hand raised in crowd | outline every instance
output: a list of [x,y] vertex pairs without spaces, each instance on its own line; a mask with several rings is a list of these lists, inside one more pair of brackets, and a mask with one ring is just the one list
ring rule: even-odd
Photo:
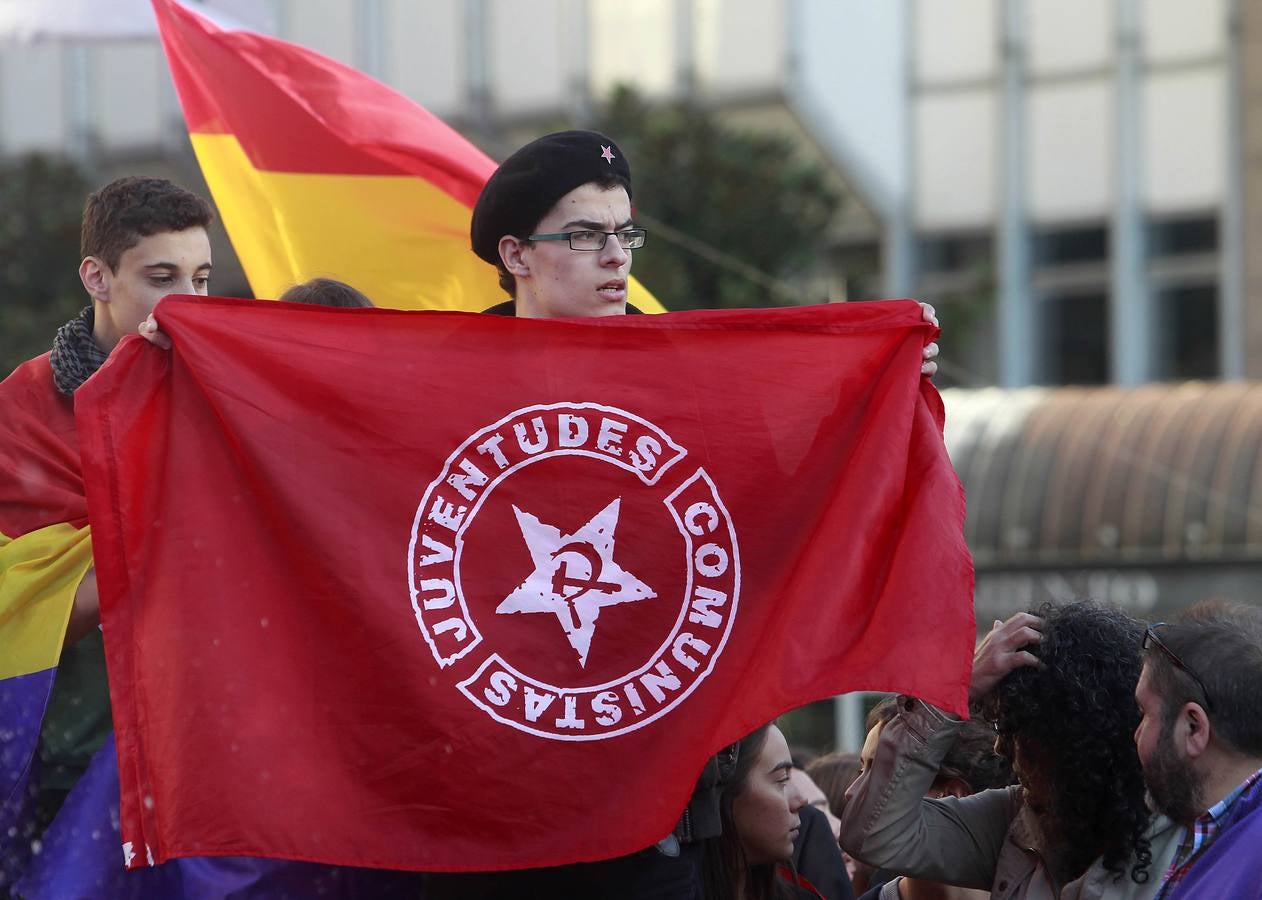
[[976,647],[969,693],[970,702],[976,701],[985,696],[1010,672],[1023,666],[1036,666],[1040,664],[1040,659],[1026,648],[1042,640],[1043,620],[1029,613],[1021,612],[1012,616],[1005,621],[996,620],[991,630]]
[[[922,375],[932,378],[938,369],[938,364],[933,361],[939,354],[939,345],[935,342],[930,342],[923,349],[922,354],[923,362],[921,368]],[[923,320],[936,326],[939,324],[934,307],[927,303],[920,302]]]

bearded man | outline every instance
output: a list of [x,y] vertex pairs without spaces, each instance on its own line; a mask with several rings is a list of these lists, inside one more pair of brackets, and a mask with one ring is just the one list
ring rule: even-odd
[[1249,607],[1210,603],[1195,606],[1176,622],[1150,625],[1143,638],[1144,666],[1135,696],[1142,717],[1135,738],[1151,805],[1185,827],[1177,856],[1165,873],[1162,900],[1190,900],[1194,898],[1262,898],[1257,858],[1262,848],[1262,721],[1258,705],[1262,692],[1262,611]]

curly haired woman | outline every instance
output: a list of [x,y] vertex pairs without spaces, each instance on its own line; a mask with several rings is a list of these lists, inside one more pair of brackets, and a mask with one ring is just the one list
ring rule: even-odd
[[841,843],[857,858],[907,875],[991,891],[992,898],[1027,900],[1137,900],[1154,896],[1178,842],[1178,829],[1162,817],[1150,817],[1133,736],[1139,718],[1133,694],[1141,667],[1140,624],[1116,609],[1087,601],[1017,614],[994,627],[976,649],[969,699],[996,728],[996,748],[1011,759],[1020,784],[957,798],[924,798],[961,724],[946,713],[912,698],[900,698],[900,710],[882,731],[873,766],[853,785],[843,818]]

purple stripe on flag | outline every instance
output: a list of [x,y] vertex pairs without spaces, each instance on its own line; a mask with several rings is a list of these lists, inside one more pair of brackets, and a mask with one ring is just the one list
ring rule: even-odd
[[[176,859],[156,867],[126,872],[119,821],[119,786],[116,749],[113,734],[99,750],[40,841],[40,851],[32,857],[16,889],[25,900],[94,900],[103,896],[123,900],[223,900],[230,898],[325,898],[343,900],[360,897],[391,899],[423,896],[423,875],[333,866],[284,860],[234,857]],[[131,850],[143,859],[146,848],[138,847]]]
[[38,750],[41,726],[56,672],[56,668],[0,681],[0,816],[0,894],[8,889],[32,856],[32,840],[36,838],[35,800],[38,783]]

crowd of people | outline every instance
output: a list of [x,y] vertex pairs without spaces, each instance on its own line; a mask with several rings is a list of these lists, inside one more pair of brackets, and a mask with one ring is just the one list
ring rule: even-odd
[[[818,872],[814,896],[891,900],[898,898],[1262,898],[1262,868],[1251,854],[1262,848],[1262,707],[1262,610],[1210,600],[1192,607],[1172,622],[1141,623],[1115,607],[1085,600],[1019,613],[995,625],[977,647],[970,690],[971,719],[964,721],[911,697],[887,697],[868,714],[868,736],[858,758],[833,753],[805,764],[805,787],[786,787],[786,808],[805,814],[813,792],[820,794],[840,822],[839,843],[847,854],[848,885],[822,889],[828,870]],[[784,883],[758,889],[752,882],[738,891],[713,896],[792,897]],[[810,862],[786,854],[780,862],[808,879],[818,871]]]
[[[857,757],[837,753],[809,759],[792,752],[776,723],[768,723],[711,758],[675,831],[637,854],[599,862],[531,871],[435,875],[408,882],[399,895],[438,897],[855,898],[1198,898],[1262,898],[1262,868],[1251,853],[1262,849],[1262,616],[1256,608],[1204,603],[1172,622],[1145,625],[1115,608],[1086,600],[1019,613],[993,626],[976,649],[970,688],[971,718],[963,721],[914,697],[889,697],[870,712],[866,745]],[[509,299],[486,312],[540,318],[636,313],[626,302],[631,256],[648,237],[633,219],[630,167],[613,140],[593,132],[561,132],[532,142],[508,158],[490,178],[472,213],[472,250],[496,270]],[[125,177],[92,194],[85,209],[80,274],[91,304],[52,337],[52,350],[18,368],[0,387],[0,404],[38,405],[67,447],[73,447],[73,395],[127,333],[170,347],[152,308],[167,293],[207,294],[212,270],[207,202],[161,179]],[[42,769],[33,842],[54,825],[110,729],[95,577],[89,560],[74,570],[70,589],[63,591],[64,650],[39,750]],[[372,306],[371,300],[341,281],[318,279],[292,287],[280,300],[346,307]],[[270,896],[265,875],[232,896]],[[34,897],[10,871],[0,893]],[[925,347],[922,375],[933,376],[937,346]],[[340,881],[342,896],[356,896],[350,878]]]

